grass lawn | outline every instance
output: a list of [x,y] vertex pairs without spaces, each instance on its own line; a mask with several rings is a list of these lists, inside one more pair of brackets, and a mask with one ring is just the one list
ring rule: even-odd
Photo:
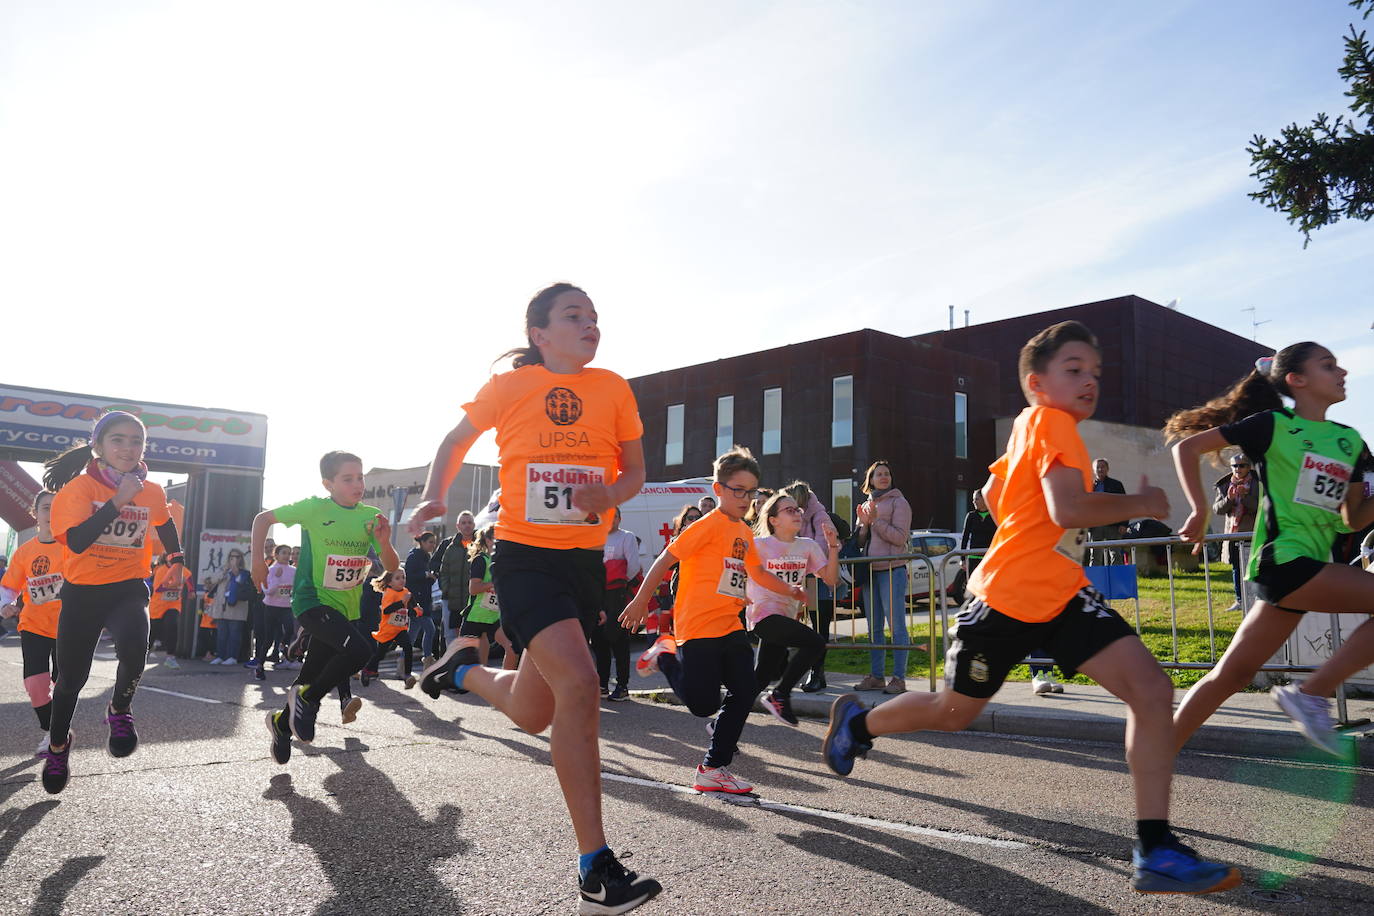
[[[1211,640],[1209,636],[1206,591],[1203,571],[1189,573],[1175,572],[1174,595],[1178,610],[1176,651],[1170,615],[1170,590],[1167,576],[1139,579],[1140,635],[1145,644],[1161,662],[1207,662],[1213,659]],[[1226,611],[1234,599],[1231,583],[1231,567],[1223,563],[1208,564],[1211,581],[1216,658],[1225,650],[1241,620],[1240,611]],[[930,637],[926,604],[922,600],[910,618],[913,648],[910,653],[908,679],[918,681],[928,680]],[[827,657],[826,668],[832,671],[866,675],[869,669],[869,649],[831,649]],[[1190,686],[1204,675],[1205,671],[1165,669],[1178,687]],[[1135,624],[1135,602],[1129,599],[1110,602],[1130,624]],[[1013,670],[1009,680],[1030,680],[1030,670],[1023,665]],[[937,633],[935,649],[943,664],[943,637]],[[1068,683],[1093,683],[1080,674]],[[844,633],[847,621],[843,619],[836,622],[838,631]],[[839,643],[852,642],[847,638],[841,638]]]

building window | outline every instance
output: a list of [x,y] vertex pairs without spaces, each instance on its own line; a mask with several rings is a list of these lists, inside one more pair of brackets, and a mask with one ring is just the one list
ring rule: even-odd
[[684,434],[684,405],[680,404],[668,405],[667,412],[665,451],[665,465],[670,466],[683,464]]
[[844,447],[853,445],[853,376],[843,376],[832,379],[832,447]]
[[853,495],[853,481],[848,478],[832,480],[831,495],[831,511],[852,524],[854,518]]
[[967,418],[967,394],[962,392],[955,392],[954,411],[954,450],[956,458],[968,458],[968,452],[967,431],[968,427]]
[[780,454],[781,450],[782,415],[782,388],[771,388],[765,390],[763,394],[763,420],[762,453],[766,455],[773,454]]
[[954,519],[954,525],[959,527],[953,530],[959,530],[962,534],[962,524],[968,512],[972,511],[972,506],[970,502],[970,491],[965,488],[956,488],[954,492],[955,496]]
[[716,430],[716,455],[718,456],[730,450],[735,443],[734,432],[734,396],[723,396],[718,399]]

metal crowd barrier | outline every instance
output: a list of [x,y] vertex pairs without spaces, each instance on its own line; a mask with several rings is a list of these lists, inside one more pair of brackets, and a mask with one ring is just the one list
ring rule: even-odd
[[[941,554],[911,553],[888,557],[864,557],[841,559],[841,576],[851,583],[848,600],[842,600],[843,584],[835,592],[835,610],[827,637],[827,648],[889,651],[912,650],[913,602],[927,597],[929,677],[930,691],[938,690],[941,645],[947,645],[949,628],[948,593],[958,580],[965,586],[971,572],[969,558],[986,555],[986,548],[953,550]],[[1242,568],[1248,561],[1252,532],[1206,535],[1198,562],[1203,575],[1207,615],[1209,658],[1207,662],[1186,662],[1179,660],[1179,632],[1174,553],[1177,548],[1191,554],[1196,545],[1171,537],[1090,541],[1084,546],[1088,559],[1124,560],[1129,551],[1130,561],[1139,572],[1140,549],[1163,548],[1165,556],[1160,577],[1168,579],[1171,657],[1159,660],[1163,668],[1186,670],[1212,670],[1218,659],[1209,545],[1232,541],[1239,542]],[[893,644],[890,618],[884,621],[885,642],[859,642],[859,620],[868,634],[867,609],[875,578],[885,571],[871,569],[873,563],[901,559],[907,568],[907,590],[902,605],[908,636],[908,646]],[[1259,672],[1300,673],[1316,671],[1316,666],[1294,664],[1290,640],[1284,642],[1282,664],[1262,664]],[[1338,718],[1342,725],[1365,724],[1348,720],[1345,689],[1343,684],[1336,694]],[[1242,577],[1240,607],[1243,620],[1254,600],[1251,584]],[[924,564],[929,588],[912,590],[912,564]],[[1330,614],[1333,651],[1340,646],[1340,614]],[[1142,631],[1138,588],[1133,599],[1135,628],[1138,634]],[[848,616],[848,641],[842,642],[842,618]],[[1034,658],[1027,662],[1052,666],[1054,659]],[[1233,596],[1233,582],[1228,579],[1221,594]],[[815,591],[809,604],[812,611],[816,611]],[[936,631],[937,611],[941,627]],[[1093,565],[1123,565],[1111,562]]]

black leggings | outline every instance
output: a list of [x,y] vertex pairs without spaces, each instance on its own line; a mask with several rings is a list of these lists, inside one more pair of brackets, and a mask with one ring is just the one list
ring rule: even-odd
[[392,648],[398,647],[402,650],[404,666],[404,674],[409,677],[413,672],[413,648],[408,631],[403,630],[394,638],[384,643],[377,643],[376,648],[366,666],[367,670],[376,671],[382,659],[389,653]]
[[372,655],[374,644],[369,635],[360,632],[338,609],[321,605],[306,610],[297,617],[299,624],[310,636],[309,647],[295,683],[305,685],[304,698],[311,703],[319,703],[332,689],[346,684],[353,673],[360,671]]
[[134,579],[115,583],[88,585],[66,582],[59,593],[62,602],[56,644],[57,679],[54,689],[51,724],[54,741],[65,742],[80,692],[88,680],[93,657],[102,629],[108,629],[113,636],[118,664],[110,705],[118,712],[128,712],[146,661],[149,620],[147,613],[149,591],[144,579]]
[[760,638],[756,671],[756,687],[762,691],[788,656],[788,648],[796,648],[773,692],[783,696],[788,695],[803,675],[810,671],[824,652],[825,640],[811,627],[785,615],[773,614],[759,620],[752,631]]
[[150,621],[148,648],[150,652],[155,641],[160,639],[168,658],[176,655],[178,644],[178,624],[180,616],[180,610],[168,609],[160,619]]
[[52,673],[55,669],[56,651],[56,639],[21,629],[20,634],[24,684],[41,727],[45,732],[49,729],[52,706]]
[[629,632],[620,624],[618,619],[628,602],[628,588],[606,589],[604,602],[606,621],[592,633],[592,642],[601,688],[609,687],[612,658],[614,659],[617,673],[617,685],[628,688],[630,679],[630,667]]
[[[664,653],[658,656],[658,664],[673,690],[695,716],[709,717],[719,712],[711,742],[703,762],[708,767],[728,766],[732,762],[743,727],[758,695],[754,680],[752,651],[746,632],[738,630],[721,637],[692,639],[682,644],[676,654]],[[727,690],[723,703],[720,692],[722,685]]]

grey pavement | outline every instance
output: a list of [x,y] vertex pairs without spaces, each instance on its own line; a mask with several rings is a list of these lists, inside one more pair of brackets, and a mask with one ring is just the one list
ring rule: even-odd
[[[645,914],[792,913],[1348,913],[1374,910],[1374,770],[1337,764],[1304,747],[1267,754],[1184,752],[1176,768],[1174,824],[1186,841],[1243,869],[1245,885],[1209,898],[1141,898],[1127,888],[1133,804],[1121,746],[1111,742],[980,732],[884,738],[847,780],[829,774],[818,755],[823,724],[811,718],[792,729],[761,713],[751,717],[733,769],[757,785],[763,807],[739,807],[689,791],[691,773],[707,742],[702,723],[680,707],[638,700],[602,706],[604,811],[613,848],[634,853],[627,864],[664,882],[665,894],[642,910]],[[153,664],[145,674],[135,708],[142,743],[136,755],[118,761],[104,754],[102,715],[115,665],[103,647],[74,722],[73,780],[60,796],[43,793],[32,749],[39,734],[20,680],[18,647],[0,640],[0,913],[575,913],[574,845],[550,761],[548,735],[528,736],[471,695],[431,701],[389,678],[357,692],[366,704],[356,724],[341,728],[333,701],[326,701],[314,746],[299,745],[285,768],[268,759],[263,715],[282,702],[291,674],[272,671],[261,684],[242,669],[225,670],[190,661],[180,672]]]

